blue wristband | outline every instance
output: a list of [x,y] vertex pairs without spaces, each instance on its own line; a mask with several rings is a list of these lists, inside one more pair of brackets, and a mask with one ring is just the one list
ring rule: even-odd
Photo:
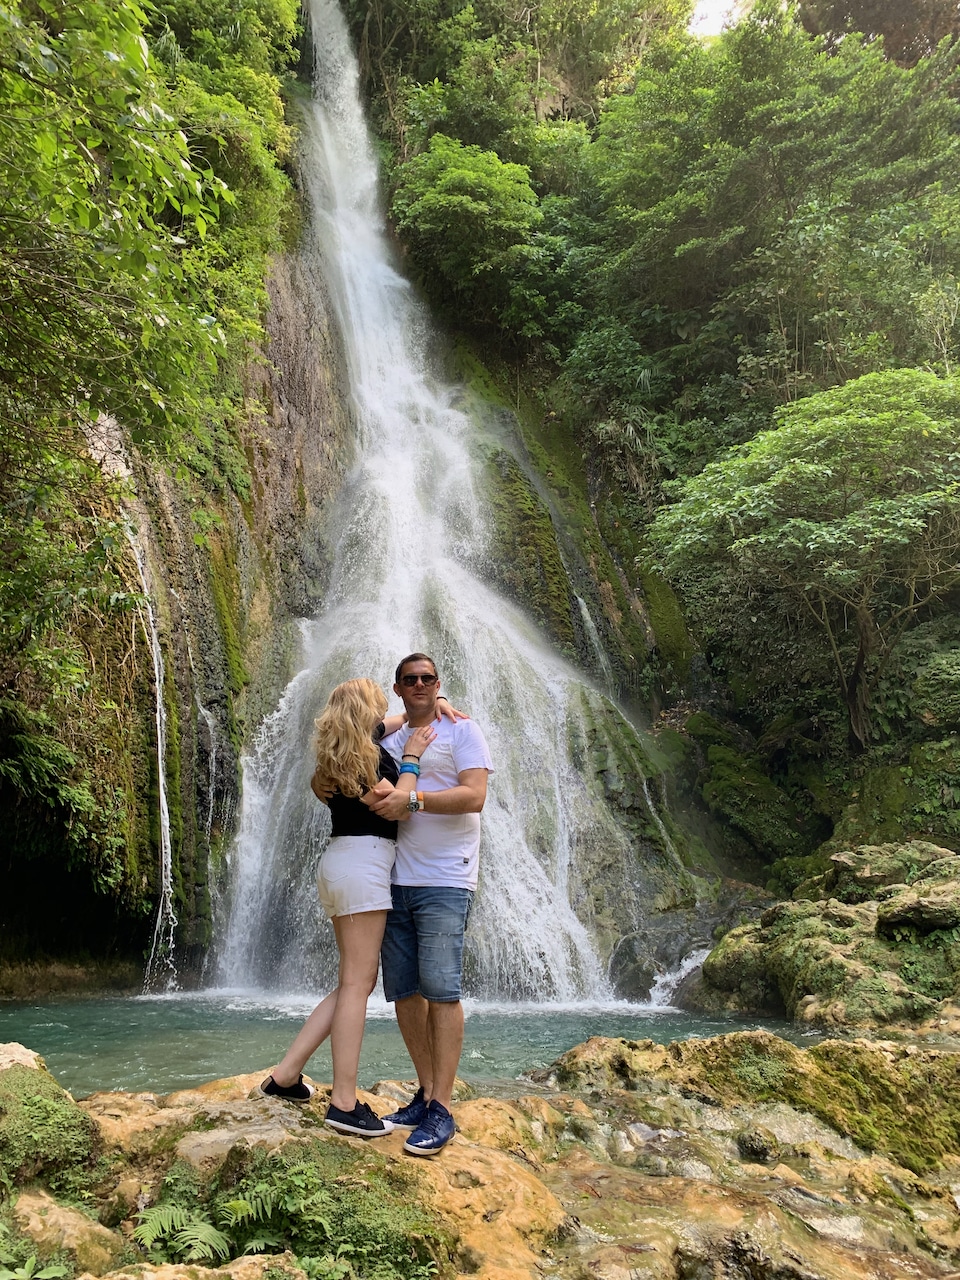
[[403,763],[400,767],[399,772],[400,776],[406,773],[412,774],[419,777],[420,773],[420,769],[418,765],[410,763]]

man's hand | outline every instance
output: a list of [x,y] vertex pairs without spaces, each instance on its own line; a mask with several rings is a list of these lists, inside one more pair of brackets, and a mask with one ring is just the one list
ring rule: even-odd
[[389,794],[377,798],[369,806],[375,814],[389,821],[397,821],[410,815],[407,807],[409,799],[409,792],[392,789]]
[[327,804],[334,792],[333,788],[328,786],[324,786],[320,781],[316,772],[311,779],[311,789],[319,800]]

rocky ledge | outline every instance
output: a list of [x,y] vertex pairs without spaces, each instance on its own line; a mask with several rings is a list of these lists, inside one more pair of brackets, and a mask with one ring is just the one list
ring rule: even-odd
[[[77,1102],[57,1084],[36,1055],[16,1044],[0,1047],[0,1270],[7,1280],[74,1274],[84,1280],[320,1280],[324,1277],[412,1280],[477,1276],[492,1280],[850,1280],[960,1276],[960,1056],[946,1049],[868,1041],[824,1042],[802,1050],[763,1031],[667,1045],[596,1038],[568,1053],[512,1100],[465,1097],[454,1106],[460,1133],[436,1160],[413,1159],[402,1152],[403,1133],[369,1143],[333,1134],[322,1123],[328,1092],[322,1087],[305,1108],[263,1097],[256,1091],[262,1072],[168,1095],[101,1093]],[[401,1084],[385,1083],[364,1098],[383,1114],[408,1095]]]
[[960,987],[960,857],[953,851],[922,841],[853,848],[832,854],[826,871],[801,883],[790,900],[778,902],[764,911],[757,922],[731,929],[704,961],[701,975],[689,983],[679,998],[686,1008],[739,1013],[777,1013],[814,1028],[910,1028],[924,1022],[954,1024]]

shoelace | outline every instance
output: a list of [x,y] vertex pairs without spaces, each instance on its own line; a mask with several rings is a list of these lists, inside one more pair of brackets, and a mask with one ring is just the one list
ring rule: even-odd
[[429,1112],[419,1127],[424,1130],[429,1137],[437,1137],[440,1128],[445,1122],[447,1117],[442,1113],[438,1111]]

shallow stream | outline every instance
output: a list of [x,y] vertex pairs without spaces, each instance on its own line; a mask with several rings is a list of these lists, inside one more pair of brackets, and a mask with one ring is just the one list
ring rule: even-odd
[[[311,996],[272,996],[251,992],[212,991],[132,998],[89,998],[39,1004],[19,1003],[0,1004],[0,1042],[17,1041],[41,1054],[57,1080],[79,1098],[98,1090],[169,1092],[213,1079],[268,1069],[277,1061],[316,999]],[[562,1053],[595,1034],[663,1042],[762,1026],[798,1043],[810,1043],[815,1037],[801,1037],[794,1027],[771,1020],[738,1022],[700,1017],[672,1009],[613,1002],[575,1005],[492,1004],[466,1001],[466,1037],[459,1075],[485,1095],[515,1094],[523,1072],[548,1065]],[[371,1000],[360,1070],[360,1086],[368,1088],[381,1079],[407,1079],[411,1070],[391,1008],[375,997]],[[308,1074],[320,1082],[331,1080],[329,1046],[324,1044],[308,1065]]]

